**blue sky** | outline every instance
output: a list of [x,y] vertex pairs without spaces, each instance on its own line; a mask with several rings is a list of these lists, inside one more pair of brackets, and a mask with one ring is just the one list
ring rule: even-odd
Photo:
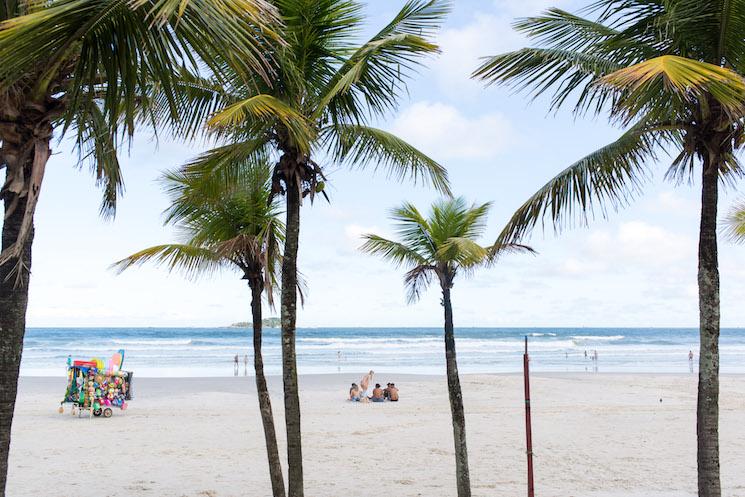
[[[249,291],[236,274],[226,273],[196,282],[151,266],[116,275],[107,268],[113,262],[144,247],[173,240],[173,233],[161,224],[166,199],[157,180],[163,170],[182,164],[205,146],[201,144],[183,144],[161,139],[157,146],[152,137],[142,133],[123,160],[127,192],[112,223],[98,217],[99,195],[88,172],[74,168],[74,157],[67,143],[59,144],[49,165],[38,209],[28,321],[29,326],[218,326],[249,319]],[[667,164],[662,160],[644,196],[623,211],[556,237],[550,230],[529,240],[539,256],[506,256],[498,266],[457,282],[453,292],[456,326],[697,326],[696,253],[698,218],[698,183],[677,187],[661,179]],[[454,191],[474,201],[494,201],[485,243],[491,242],[517,206],[552,176],[577,159],[620,134],[608,125],[603,117],[575,119],[568,111],[548,116],[544,100],[533,101],[502,88],[484,88],[467,78],[480,57],[521,47],[526,42],[509,27],[515,17],[534,14],[551,5],[575,11],[586,2],[533,0],[459,1],[439,37],[443,53],[414,79],[399,111],[380,126],[393,130],[448,167]],[[397,183],[368,171],[351,171],[329,163],[331,204],[321,202],[303,207],[300,266],[309,284],[308,299],[298,318],[298,326],[440,326],[442,318],[438,289],[432,288],[418,304],[406,305],[401,271],[357,251],[362,232],[390,233],[387,211],[407,199],[424,209],[437,195],[423,187]],[[745,264],[745,249],[722,241],[720,252],[722,279],[722,325],[745,326]],[[368,10],[371,30],[384,24],[404,2],[397,0],[379,0]],[[721,196],[720,211],[725,211],[739,195],[730,188]]]

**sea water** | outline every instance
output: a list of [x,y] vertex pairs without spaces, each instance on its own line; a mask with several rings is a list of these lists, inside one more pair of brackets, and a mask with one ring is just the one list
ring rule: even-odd
[[[699,330],[675,328],[456,328],[456,341],[458,364],[461,373],[500,373],[521,371],[524,338],[528,337],[532,371],[547,372],[613,372],[686,373],[696,372]],[[234,356],[239,355],[238,375],[253,374],[252,329],[225,327],[221,328],[31,328],[26,331],[21,374],[31,376],[56,376],[64,373],[68,354],[74,359],[108,358],[119,349],[125,349],[124,367],[140,376],[231,376],[235,374]],[[443,333],[440,328],[302,328],[297,331],[298,370],[302,374],[375,371],[390,373],[443,374],[445,369]],[[721,333],[721,372],[726,373],[745,373],[745,329],[723,329]],[[264,329],[262,346],[266,374],[281,374],[280,330]],[[689,362],[689,351],[693,352],[695,359]]]

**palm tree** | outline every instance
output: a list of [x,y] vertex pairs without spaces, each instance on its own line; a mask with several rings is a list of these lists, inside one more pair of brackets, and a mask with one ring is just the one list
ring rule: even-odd
[[238,78],[221,81],[193,78],[193,100],[182,110],[189,115],[187,128],[192,129],[211,114],[210,125],[227,144],[207,152],[201,161],[191,167],[206,173],[219,170],[229,171],[235,160],[260,155],[274,156],[275,160],[272,191],[274,195],[284,195],[286,204],[286,237],[282,262],[280,319],[282,330],[284,401],[288,452],[288,496],[303,497],[303,479],[300,412],[295,345],[297,306],[297,268],[301,203],[305,197],[312,202],[316,194],[326,195],[324,168],[319,162],[357,167],[372,165],[400,178],[407,177],[427,181],[443,192],[448,192],[447,176],[442,166],[399,138],[368,123],[396,108],[399,95],[405,88],[405,83],[423,57],[437,52],[437,46],[427,40],[447,13],[449,5],[443,0],[409,0],[392,20],[368,41],[358,46],[353,42],[362,24],[361,3],[351,0],[277,0],[275,4],[283,24],[281,36],[285,43],[274,45],[270,55],[275,62],[275,75],[271,86],[256,78],[248,83]]
[[528,247],[517,244],[483,247],[474,240],[483,234],[490,203],[468,206],[463,197],[439,201],[432,206],[431,213],[425,218],[410,202],[392,211],[391,218],[398,223],[396,232],[400,241],[394,241],[372,234],[363,235],[366,241],[360,249],[364,252],[380,256],[398,266],[408,268],[404,279],[407,289],[407,299],[409,303],[416,302],[434,278],[439,281],[442,293],[442,304],[444,308],[444,334],[447,380],[452,419],[455,451],[457,492],[458,497],[471,497],[464,410],[456,357],[451,291],[457,273],[470,274],[479,267],[485,265],[497,255],[507,251],[533,251]]
[[745,242],[745,202],[741,202],[733,207],[725,220],[725,226],[728,234],[731,239],[737,242]]
[[277,22],[275,10],[263,0],[212,0],[173,2],[155,0],[51,0],[43,2],[8,0],[0,3],[0,169],[5,169],[5,182],[0,191],[4,207],[0,264],[0,497],[4,495],[12,418],[14,410],[25,325],[33,234],[33,219],[53,135],[60,139],[72,131],[82,163],[89,163],[103,194],[102,213],[112,214],[118,196],[122,193],[122,179],[116,151],[133,133],[139,116],[152,123],[148,95],[155,87],[170,104],[168,115],[174,119],[181,92],[173,80],[182,69],[220,71],[228,61],[247,77],[270,77],[264,46],[276,37],[271,27]]
[[271,168],[265,163],[243,163],[241,178],[227,191],[218,177],[206,180],[181,171],[169,173],[166,177],[167,188],[173,203],[166,212],[166,223],[175,225],[185,239],[181,243],[160,245],[148,248],[127,257],[114,265],[120,272],[132,266],[152,261],[183,272],[190,276],[201,276],[223,268],[237,270],[248,283],[251,293],[251,302],[255,379],[266,444],[272,488],[274,497],[285,497],[285,491],[270,398],[263,367],[262,346],[262,293],[266,290],[269,304],[273,306],[272,294],[280,262],[280,246],[284,236],[284,228],[277,203],[269,200]]
[[743,173],[735,152],[743,145],[745,83],[740,75],[745,73],[745,5],[727,0],[600,0],[586,8],[587,18],[552,8],[542,15],[516,21],[515,27],[537,45],[488,58],[473,75],[487,82],[510,85],[536,96],[551,92],[550,108],[555,111],[574,98],[576,114],[609,112],[612,121],[627,128],[617,140],[580,159],[550,180],[519,208],[501,234],[499,241],[522,239],[546,216],[557,229],[571,220],[587,221],[595,207],[618,209],[639,193],[649,177],[648,170],[660,150],[676,152],[665,177],[678,183],[691,179],[699,164],[702,188],[698,272],[700,320],[700,360],[697,411],[698,483],[700,497],[720,497],[718,417],[720,305],[716,223],[719,181],[736,181]]

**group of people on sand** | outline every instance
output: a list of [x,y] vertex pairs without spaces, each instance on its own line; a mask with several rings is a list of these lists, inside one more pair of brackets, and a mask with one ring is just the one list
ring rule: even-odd
[[399,399],[399,391],[394,383],[388,383],[384,390],[379,383],[376,383],[370,395],[368,395],[368,390],[372,382],[374,374],[372,370],[361,379],[359,385],[356,383],[352,383],[349,393],[349,400],[355,402],[383,402],[388,401],[397,402]]

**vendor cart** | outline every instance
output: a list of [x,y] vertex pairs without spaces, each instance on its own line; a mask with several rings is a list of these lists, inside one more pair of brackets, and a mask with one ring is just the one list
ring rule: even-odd
[[119,351],[106,366],[101,359],[93,359],[89,361],[74,361],[68,360],[67,385],[64,397],[59,408],[60,413],[64,413],[64,404],[71,404],[71,414],[79,417],[87,412],[90,417],[101,417],[108,418],[112,416],[115,408],[125,412],[132,397],[133,372],[121,370],[124,351]]

